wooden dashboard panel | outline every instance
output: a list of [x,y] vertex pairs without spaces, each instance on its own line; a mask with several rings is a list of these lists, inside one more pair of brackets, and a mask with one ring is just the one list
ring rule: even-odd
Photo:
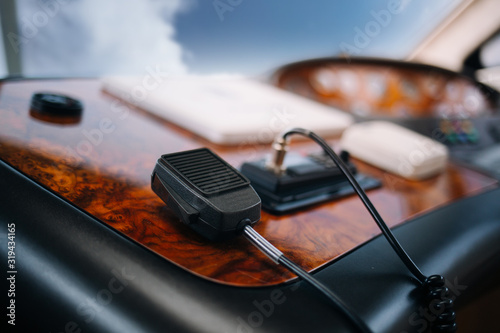
[[[292,274],[270,261],[243,238],[220,243],[206,241],[178,221],[150,188],[150,175],[160,154],[208,146],[237,168],[244,161],[261,157],[270,150],[266,145],[227,147],[216,146],[169,123],[126,104],[102,91],[98,79],[75,80],[43,80],[4,82],[0,85],[0,158],[38,182],[119,232],[175,264],[200,276],[221,283],[240,286],[264,286],[282,283],[294,278]],[[315,206],[293,214],[276,216],[263,212],[262,219],[254,228],[288,256],[309,271],[317,269],[367,241],[380,233],[357,197],[353,196],[338,201]],[[451,163],[444,174],[421,182],[410,182],[358,162],[359,170],[383,180],[383,187],[369,192],[370,197],[388,224],[394,226],[412,217],[463,197],[472,195],[498,185],[495,179]],[[67,121],[50,122],[31,115],[29,104],[32,93],[41,91],[58,92],[78,98],[84,102],[83,116],[72,123]],[[291,144],[293,150],[306,153],[320,150],[313,142],[302,141]]]
[[458,73],[429,65],[402,61],[368,58],[324,58],[302,61],[286,65],[275,72],[273,80],[277,86],[328,105],[348,111],[361,117],[410,118],[420,118],[463,119],[489,115],[498,112],[498,93],[484,85]]

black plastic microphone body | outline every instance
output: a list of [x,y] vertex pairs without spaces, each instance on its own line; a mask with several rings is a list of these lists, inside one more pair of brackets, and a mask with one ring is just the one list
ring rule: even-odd
[[207,148],[193,150],[163,155],[159,158],[152,175],[152,189],[184,223],[203,236],[212,240],[220,240],[230,238],[242,233],[244,226],[253,224],[260,220],[261,212],[261,200],[251,186],[247,178],[241,174],[226,162]]

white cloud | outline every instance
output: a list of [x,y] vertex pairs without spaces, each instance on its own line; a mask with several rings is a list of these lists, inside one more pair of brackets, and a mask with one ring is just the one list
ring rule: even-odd
[[[141,74],[147,66],[160,67],[163,71],[175,74],[183,73],[188,70],[183,62],[183,49],[175,39],[174,19],[177,14],[188,9],[192,1],[174,0],[167,1],[143,0],[105,0],[67,1],[67,4],[59,4],[56,12],[52,16],[39,4],[44,3],[56,3],[56,0],[46,0],[42,1],[23,1],[18,3],[20,22],[20,33],[22,37],[27,25],[32,24],[36,31],[31,38],[27,38],[21,47],[24,73],[28,76],[58,75],[63,76],[98,76],[104,74]],[[46,24],[35,19],[43,16],[40,12],[45,13],[48,18]]]

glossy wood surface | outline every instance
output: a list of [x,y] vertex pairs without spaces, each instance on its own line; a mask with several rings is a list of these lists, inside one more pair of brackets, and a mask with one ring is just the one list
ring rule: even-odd
[[[210,147],[237,168],[244,161],[260,157],[268,152],[268,146],[219,147],[213,145],[169,123],[126,104],[102,91],[98,80],[51,80],[2,83],[0,87],[0,158],[41,184],[121,233],[177,265],[198,275],[221,283],[243,286],[263,286],[286,282],[295,276],[270,261],[243,238],[220,243],[206,241],[178,221],[150,188],[150,177],[156,161],[161,154],[201,147]],[[293,214],[276,216],[263,212],[262,219],[254,228],[283,252],[307,270],[314,270],[328,263],[379,234],[377,227],[356,197],[352,196],[338,201],[315,206]],[[383,187],[369,192],[370,197],[389,225],[394,226],[413,216],[429,211],[459,198],[472,195],[497,185],[496,181],[476,172],[457,165],[449,165],[445,173],[421,182],[410,182],[358,162],[361,171],[379,178],[383,181]],[[83,101],[85,109],[80,119],[55,123],[30,115],[29,101],[32,94],[40,91],[49,91],[67,94]],[[292,144],[293,150],[305,153],[319,150],[312,142],[303,141]]]

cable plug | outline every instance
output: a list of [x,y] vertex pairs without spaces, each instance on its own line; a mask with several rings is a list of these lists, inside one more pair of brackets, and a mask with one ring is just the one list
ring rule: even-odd
[[277,136],[272,145],[273,153],[271,157],[266,163],[266,168],[272,171],[275,175],[279,176],[279,175],[283,174],[286,169],[283,165],[286,154],[288,150],[288,139],[285,138],[284,135]]

